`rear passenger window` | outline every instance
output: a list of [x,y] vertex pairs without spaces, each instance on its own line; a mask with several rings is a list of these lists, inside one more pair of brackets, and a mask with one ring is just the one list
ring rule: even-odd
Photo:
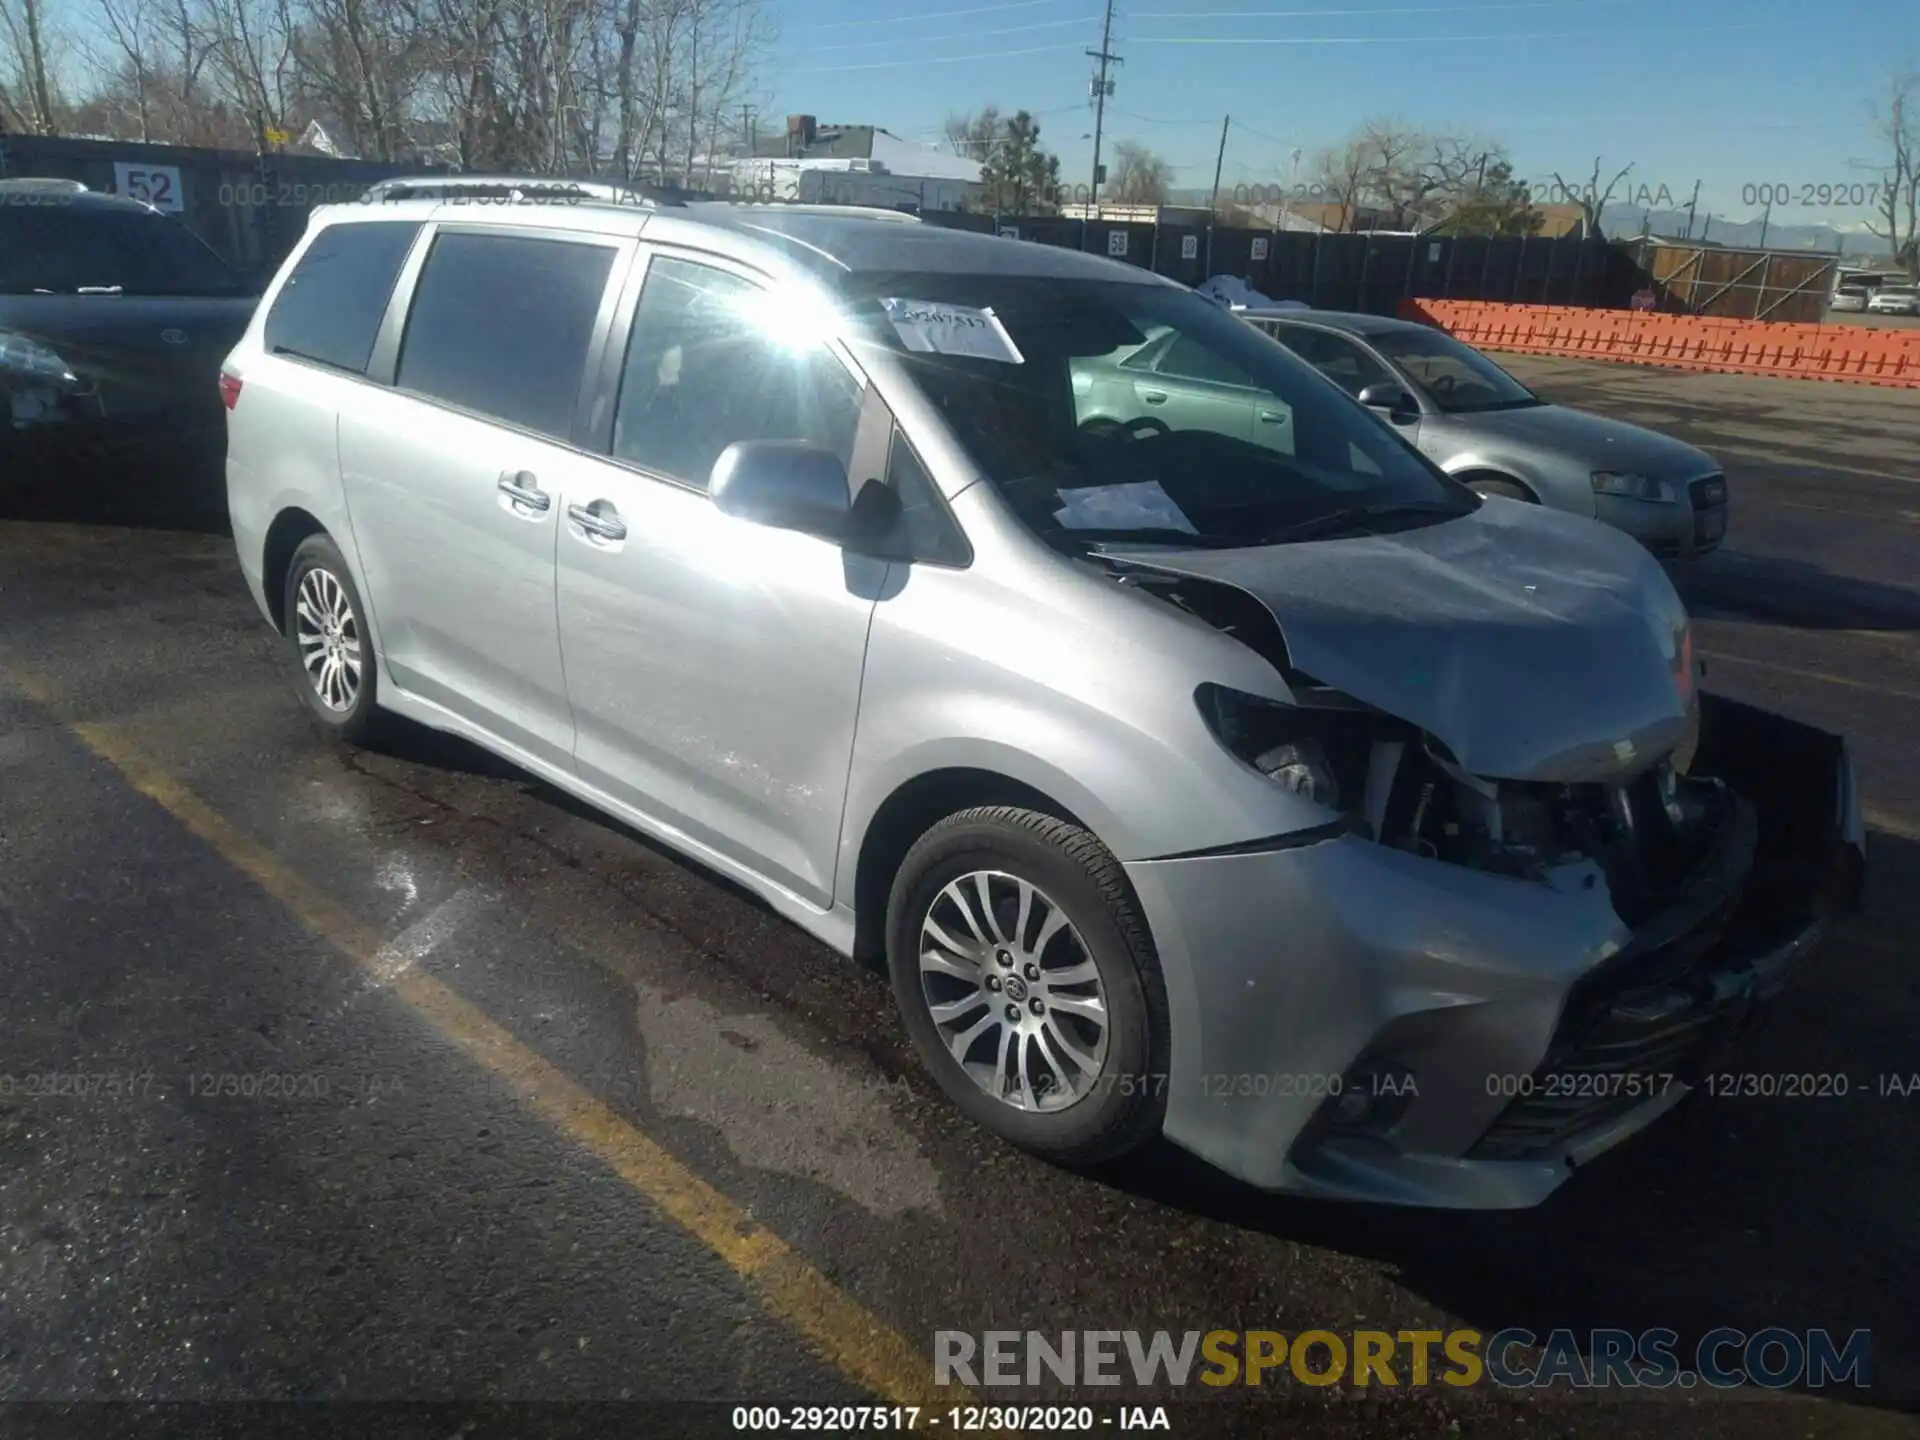
[[684,260],[654,258],[649,267],[635,314],[615,420],[614,455],[646,468],[704,488],[715,460],[730,443],[752,440],[805,440],[825,445],[849,463],[858,420],[861,392],[855,379],[818,337],[801,333],[781,296],[728,273]]
[[397,385],[547,436],[569,437],[592,333],[615,252],[607,245],[509,235],[446,233],[437,237],[416,286],[400,354]]
[[289,355],[364,375],[396,278],[421,225],[416,222],[382,221],[338,224],[323,229],[309,245],[276,298],[264,325],[263,340],[268,353]]

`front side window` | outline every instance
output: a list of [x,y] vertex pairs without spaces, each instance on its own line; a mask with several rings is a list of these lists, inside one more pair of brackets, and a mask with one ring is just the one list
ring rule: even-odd
[[238,296],[248,293],[245,283],[204,242],[175,220],[150,212],[72,204],[0,207],[0,294],[66,294],[91,293],[154,296]]
[[1328,331],[1280,324],[1270,331],[1279,341],[1311,364],[1350,395],[1357,397],[1367,386],[1379,383],[1396,383],[1395,378],[1381,362],[1355,342]]
[[824,345],[824,329],[809,323],[809,303],[706,265],[674,258],[656,258],[650,263],[634,317],[615,418],[613,452],[618,458],[703,489],[716,460],[730,443],[755,440],[798,440],[823,444],[849,463],[860,411],[861,389],[851,373]]
[[1410,328],[1384,332],[1372,338],[1379,351],[1403,370],[1443,413],[1472,413],[1533,407],[1544,402],[1483,354],[1437,330]]
[[608,245],[522,236],[454,232],[439,234],[420,274],[401,347],[396,382],[402,388],[562,440],[570,434],[591,338],[615,251]]
[[263,342],[268,352],[293,356],[357,374],[364,374],[400,268],[421,226],[416,222],[383,221],[329,225],[314,238],[277,295],[264,325]]
[[[1330,386],[1305,363],[1212,302],[1176,288],[1116,281],[925,273],[867,274],[842,280],[850,324],[893,349],[982,473],[1036,533],[1068,549],[1109,542],[1225,547],[1282,543],[1295,531],[1359,508],[1442,518],[1470,511],[1474,501],[1372,415]],[[1176,355],[1204,380],[1182,385],[1159,362]],[[1146,346],[1160,347],[1144,368],[1137,362]]]

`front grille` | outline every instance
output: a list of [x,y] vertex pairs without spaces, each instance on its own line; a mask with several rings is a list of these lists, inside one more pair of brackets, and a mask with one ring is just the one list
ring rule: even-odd
[[1740,898],[1753,858],[1758,829],[1751,808],[1739,804],[1730,812],[1711,851],[1680,901],[1643,926],[1633,943],[1576,987],[1544,1061],[1469,1153],[1470,1159],[1531,1159],[1611,1121],[1688,1080],[1737,1027],[1746,1010],[1750,986],[1736,961],[1720,952],[1718,942]]
[[1694,480],[1689,484],[1688,491],[1691,508],[1697,511],[1714,508],[1726,504],[1728,497],[1727,485],[1724,476],[1717,474]]

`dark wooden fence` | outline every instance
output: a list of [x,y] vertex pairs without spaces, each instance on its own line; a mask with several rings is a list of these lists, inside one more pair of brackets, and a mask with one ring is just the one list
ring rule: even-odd
[[992,232],[1114,256],[1192,286],[1221,273],[1238,277],[1275,300],[1297,300],[1323,309],[1395,314],[1402,298],[1458,299],[1624,308],[1639,285],[1640,273],[1628,248],[1604,240],[1573,237],[1473,237],[1292,233],[1223,226],[1183,226],[1042,217],[1013,217],[927,212],[922,218],[929,223]]
[[[1396,314],[1403,299],[1450,299],[1626,309],[1635,292],[1651,285],[1663,311],[1782,320],[1820,320],[1831,288],[1832,258],[1578,238],[1472,237],[1292,233],[1224,226],[1160,224],[928,211],[923,220],[1113,256],[1192,286],[1219,274],[1239,277],[1275,300],[1297,300],[1324,309]],[[109,194],[121,191],[129,172],[162,173],[178,192],[168,197],[180,219],[232,263],[250,271],[275,267],[299,237],[314,205],[352,201],[378,180],[431,167],[296,154],[268,154],[58,137],[0,136],[0,176],[67,177]]]
[[135,173],[134,183],[157,183],[171,194],[142,196],[157,199],[232,264],[250,270],[276,266],[303,233],[308,212],[317,204],[353,201],[375,181],[429,169],[421,165],[344,160],[308,154],[255,154],[190,147],[55,137],[0,135],[0,178],[28,176],[77,180],[95,190],[119,194],[129,169]]

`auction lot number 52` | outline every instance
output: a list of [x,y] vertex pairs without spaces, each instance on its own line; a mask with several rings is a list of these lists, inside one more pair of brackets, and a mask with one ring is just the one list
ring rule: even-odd
[[149,204],[160,210],[178,214],[184,210],[184,198],[179,167],[115,162],[115,188],[117,193]]

